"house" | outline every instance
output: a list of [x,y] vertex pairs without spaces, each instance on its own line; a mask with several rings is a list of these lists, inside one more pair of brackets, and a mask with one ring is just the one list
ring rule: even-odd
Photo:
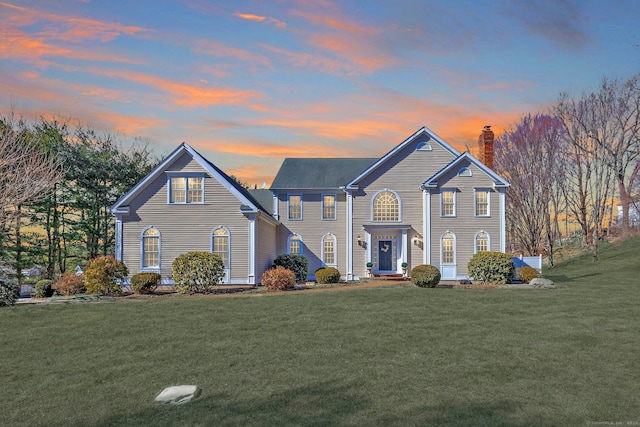
[[[344,278],[351,280],[368,275],[367,264],[371,262],[373,274],[401,273],[404,262],[409,269],[420,264],[432,264],[440,269],[444,281],[467,278],[467,262],[477,251],[505,251],[505,190],[510,185],[486,165],[467,152],[461,153],[424,126],[383,156],[376,158],[288,158],[284,160],[269,190],[246,190],[184,142],[135,187],[121,198],[111,209],[116,218],[116,257],[127,264],[132,275],[141,271],[160,271],[165,281],[170,282],[172,260],[180,254],[192,250],[211,251],[222,255],[226,269],[225,282],[231,284],[256,284],[278,254],[299,253],[308,258],[310,279],[318,267],[329,266],[337,268]],[[486,164],[492,164],[493,133],[487,125],[479,137],[480,153]]]

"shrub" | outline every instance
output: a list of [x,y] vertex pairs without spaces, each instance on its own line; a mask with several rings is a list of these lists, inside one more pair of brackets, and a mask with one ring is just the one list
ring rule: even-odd
[[522,267],[517,269],[516,272],[517,275],[523,282],[528,283],[534,278],[539,278],[541,275],[535,268],[527,266],[526,267]]
[[121,292],[121,288],[117,281],[124,280],[128,274],[128,270],[125,264],[111,256],[103,256],[91,260],[84,273],[86,292],[94,294],[111,294]]
[[82,274],[78,275],[73,271],[67,271],[57,280],[53,286],[53,289],[58,293],[62,295],[67,296],[73,295],[85,292],[84,279]]
[[410,274],[411,282],[417,286],[422,287],[428,287],[433,288],[440,282],[441,276],[440,272],[438,268],[434,266],[426,264],[422,264],[415,267],[411,270]]
[[143,272],[135,274],[131,278],[131,287],[135,294],[139,294],[150,293],[154,292],[161,282],[161,276],[159,273],[149,272]]
[[296,254],[282,254],[275,258],[274,262],[274,266],[281,266],[292,271],[295,276],[295,280],[298,282],[303,282],[307,280],[308,270],[308,262],[307,258],[302,255]]
[[325,268],[318,269],[315,273],[317,283],[321,284],[325,284],[336,283],[340,281],[340,272],[336,268],[330,267],[323,267]]
[[52,286],[54,282],[49,279],[42,279],[35,283],[35,296],[38,298],[47,298],[52,296],[54,291]]
[[262,285],[266,287],[267,289],[275,291],[280,290],[293,289],[296,285],[296,279],[295,275],[292,271],[281,266],[277,266],[265,271],[262,276]]
[[468,274],[476,280],[481,280],[485,282],[500,284],[507,284],[512,278],[515,271],[515,267],[510,255],[501,252],[493,251],[481,252],[474,255],[468,263]]
[[174,283],[174,289],[180,293],[190,293],[207,292],[211,291],[213,287],[221,282],[225,274],[223,261],[219,255],[208,252],[191,251],[180,255],[173,261],[172,268],[172,276]]
[[5,306],[9,306],[14,305],[19,298],[20,292],[19,286],[15,283],[7,281],[8,282],[0,281],[0,307]]

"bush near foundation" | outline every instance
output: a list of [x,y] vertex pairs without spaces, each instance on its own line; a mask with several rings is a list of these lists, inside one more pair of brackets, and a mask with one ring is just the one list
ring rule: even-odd
[[338,283],[340,280],[340,272],[336,268],[330,267],[319,268],[315,273],[317,283],[322,284]]
[[501,284],[506,284],[513,278],[515,271],[515,266],[510,255],[505,253],[494,251],[488,251],[475,254],[468,263],[468,275],[474,279],[490,283]]
[[124,280],[128,274],[128,270],[125,264],[111,256],[103,256],[91,260],[84,273],[85,285],[87,293],[104,295],[117,293],[121,292],[121,287],[119,281]]
[[295,275],[292,271],[281,266],[276,266],[264,272],[261,279],[262,285],[268,289],[274,291],[292,289],[296,287],[296,279]]
[[135,294],[142,294],[153,293],[160,284],[161,282],[161,276],[159,273],[151,272],[141,272],[143,273],[138,273],[131,277],[131,288]]
[[542,276],[540,274],[535,268],[527,266],[526,267],[522,267],[517,269],[516,272],[517,275],[523,282],[528,283],[534,278],[538,278]]
[[53,286],[53,289],[59,294],[65,296],[75,295],[78,294],[83,293],[87,290],[84,285],[84,278],[82,274],[78,275],[73,271],[67,271],[57,280]]
[[208,252],[191,251],[180,255],[172,262],[172,278],[174,282],[174,289],[180,293],[204,293],[212,291],[214,287],[220,283],[224,277],[224,264],[221,257],[216,254]]
[[276,257],[273,262],[274,266],[281,266],[292,271],[295,276],[295,280],[298,282],[306,282],[308,273],[308,268],[309,264],[307,258],[302,255],[296,254],[283,254]]
[[47,298],[52,296],[54,292],[53,285],[53,280],[47,279],[42,279],[35,283],[35,296],[38,298]]
[[415,267],[411,270],[410,275],[411,282],[417,286],[422,287],[426,287],[433,288],[439,283],[441,278],[441,274],[438,268],[434,266],[426,264],[422,264]]

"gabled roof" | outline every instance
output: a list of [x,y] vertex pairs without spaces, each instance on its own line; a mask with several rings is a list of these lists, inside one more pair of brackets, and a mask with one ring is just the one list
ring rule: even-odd
[[347,184],[346,188],[355,189],[361,181],[369,175],[373,173],[392,158],[395,154],[411,143],[417,138],[424,135],[428,136],[429,140],[432,140],[437,143],[447,151],[454,157],[459,156],[460,153],[452,146],[444,141],[433,132],[425,126],[424,126],[418,130],[371,165],[365,170],[358,175]]
[[292,189],[337,189],[344,186],[355,176],[362,171],[368,168],[379,159],[375,158],[286,158],[282,164],[270,188],[273,190]]
[[433,188],[438,186],[438,180],[444,175],[459,165],[465,160],[479,168],[483,172],[493,179],[494,183],[494,187],[508,187],[511,185],[500,176],[477,159],[468,152],[465,152],[460,155],[423,183],[421,187]]
[[185,142],[183,142],[146,176],[128,192],[119,199],[109,210],[113,213],[128,213],[128,206],[134,198],[140,194],[149,184],[159,177],[163,175],[169,166],[184,153],[188,153],[194,160],[214,178],[218,180],[222,185],[238,199],[239,204],[243,206],[243,212],[254,212],[262,211],[266,213],[268,217],[272,219],[270,211],[264,208],[247,190],[208,160],[207,160],[194,149]]

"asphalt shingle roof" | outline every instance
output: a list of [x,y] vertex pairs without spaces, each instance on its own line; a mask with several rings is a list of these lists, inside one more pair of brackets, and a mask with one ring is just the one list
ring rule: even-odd
[[271,186],[271,189],[327,189],[338,188],[345,185],[377,161],[379,158],[286,158],[282,164]]

